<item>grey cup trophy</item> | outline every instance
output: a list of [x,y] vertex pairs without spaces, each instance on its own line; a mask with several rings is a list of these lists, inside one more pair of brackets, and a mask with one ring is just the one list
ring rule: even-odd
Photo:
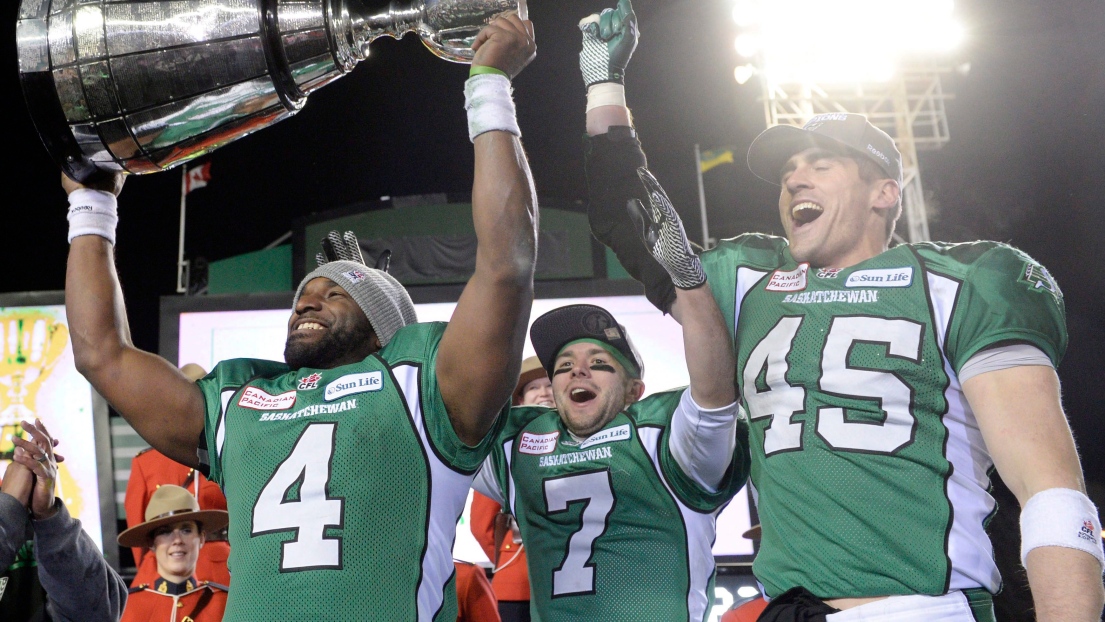
[[359,0],[21,0],[17,25],[17,42],[21,83],[31,116],[48,152],[69,176],[85,182],[99,169],[142,174],[166,170],[297,113],[310,93],[345,74],[368,55],[370,42],[381,36],[401,37],[408,32],[417,32],[431,52],[455,62],[471,62],[471,44],[482,27],[503,13],[514,12],[527,19],[525,0],[418,0],[376,11],[366,10]]

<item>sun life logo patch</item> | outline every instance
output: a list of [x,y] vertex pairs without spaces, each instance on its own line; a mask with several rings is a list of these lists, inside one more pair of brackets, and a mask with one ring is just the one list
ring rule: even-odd
[[307,390],[316,389],[321,378],[321,375],[316,372],[300,379],[297,388],[300,390]]

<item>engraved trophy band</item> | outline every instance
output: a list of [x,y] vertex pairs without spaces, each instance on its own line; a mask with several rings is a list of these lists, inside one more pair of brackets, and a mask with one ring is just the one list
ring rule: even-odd
[[29,111],[48,152],[70,177],[85,182],[100,169],[141,174],[166,170],[297,113],[310,93],[345,74],[368,55],[369,43],[380,36],[400,37],[414,31],[434,54],[454,62],[471,62],[471,43],[483,26],[504,13],[515,12],[527,19],[525,0],[418,0],[373,11],[365,9],[358,0],[21,0],[17,25],[17,42],[20,78]]

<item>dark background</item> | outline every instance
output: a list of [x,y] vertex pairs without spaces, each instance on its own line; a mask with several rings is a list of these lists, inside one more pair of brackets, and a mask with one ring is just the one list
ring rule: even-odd
[[[1047,266],[1064,289],[1071,340],[1061,368],[1065,405],[1079,444],[1088,478],[1100,480],[1105,472],[1105,445],[1099,415],[1105,405],[1105,318],[1101,294],[1105,281],[1097,253],[1105,248],[1099,207],[1105,140],[1105,6],[1098,0],[964,0],[955,11],[970,33],[958,60],[971,63],[968,75],[947,77],[944,89],[956,95],[947,105],[952,140],[940,151],[921,153],[922,175],[931,211],[931,237],[949,241],[996,239],[1017,245]],[[411,36],[399,42],[386,38],[373,43],[372,56],[349,75],[314,94],[299,115],[211,154],[212,182],[189,196],[187,256],[216,260],[261,248],[290,229],[293,218],[383,196],[469,191],[473,159],[467,136],[462,90],[468,68],[439,61]],[[700,235],[692,146],[737,145],[739,156],[765,124],[756,81],[738,87],[731,71],[744,61],[734,53],[730,0],[636,0],[643,38],[627,73],[629,99],[653,169],[680,208],[692,238]],[[586,198],[581,152],[585,92],[577,69],[578,19],[607,5],[597,0],[530,0],[539,49],[537,59],[515,81],[519,120],[540,195],[575,200]],[[5,201],[0,292],[63,289],[66,252],[65,202],[56,171],[35,134],[21,97],[14,44],[15,1],[10,3],[2,76],[11,137],[5,187],[17,194]],[[158,298],[174,293],[180,172],[131,177],[122,196],[117,257],[137,346],[157,352]],[[706,175],[711,235],[725,238],[751,229],[779,233],[775,210],[776,188],[755,179],[742,164],[717,168]],[[878,53],[880,40],[895,36],[893,23],[870,35],[872,53]]]

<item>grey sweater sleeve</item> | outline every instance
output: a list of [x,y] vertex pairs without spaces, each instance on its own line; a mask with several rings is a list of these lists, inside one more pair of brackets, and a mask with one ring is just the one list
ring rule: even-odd
[[18,552],[28,539],[27,525],[28,519],[28,513],[25,507],[14,497],[6,493],[0,493],[0,571],[7,569],[13,562]]
[[39,579],[48,596],[48,610],[55,622],[117,622],[121,616],[128,592],[125,582],[108,564],[89,536],[83,531],[80,521],[72,518],[60,499],[55,499],[57,513],[48,519],[33,521],[36,559],[38,564]]

